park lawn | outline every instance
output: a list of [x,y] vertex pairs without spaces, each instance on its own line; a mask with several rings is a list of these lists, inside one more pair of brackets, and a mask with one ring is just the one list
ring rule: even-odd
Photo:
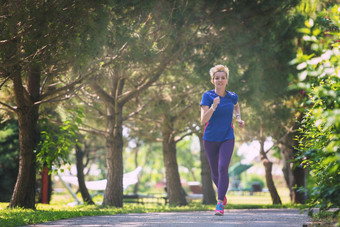
[[8,203],[0,203],[0,226],[19,226],[23,225],[40,223],[45,222],[76,217],[87,216],[92,216],[109,215],[131,213],[161,212],[180,211],[194,211],[207,210],[212,209],[213,206],[209,206],[193,204],[189,206],[177,207],[172,207],[163,205],[157,206],[156,204],[144,206],[144,205],[131,204],[127,204],[122,208],[109,207],[105,208],[101,206],[97,205],[80,205],[71,207],[66,205],[53,205],[37,204],[36,210],[24,209],[17,208],[15,209],[6,209]]
[[[92,216],[109,215],[131,213],[163,212],[199,211],[211,210],[215,210],[215,205],[203,205],[200,200],[194,201],[187,206],[178,207],[161,204],[152,203],[140,204],[130,203],[124,204],[124,208],[107,207],[103,207],[99,205],[86,205],[68,206],[73,200],[68,195],[58,194],[54,194],[50,205],[42,204],[37,204],[36,210],[22,209],[18,208],[14,209],[6,209],[9,203],[0,203],[0,226],[18,226],[30,224],[35,224],[50,221],[85,216]],[[228,197],[229,202],[226,209],[245,209],[268,208],[299,208],[299,206],[293,205],[288,203],[283,205],[277,205],[275,206],[271,205],[271,201],[269,193],[264,193],[252,195],[240,195],[231,193]],[[100,196],[93,199],[97,202],[103,200]]]
[[[249,204],[260,205],[270,205],[272,204],[272,200],[270,195],[269,192],[261,192],[253,193],[253,195],[252,195],[248,192],[228,192],[227,196],[228,198],[228,203],[231,204],[239,205],[246,204],[251,205]],[[278,192],[280,196],[282,203],[283,204],[289,204],[291,203],[290,199],[289,190],[288,188],[277,188]]]
[[[34,224],[51,221],[76,217],[89,216],[112,215],[116,214],[135,213],[160,212],[172,212],[197,211],[214,210],[215,206],[213,205],[203,205],[203,204],[194,202],[187,206],[175,207],[165,205],[149,204],[145,205],[131,204],[127,204],[122,208],[109,207],[105,208],[99,205],[80,205],[71,207],[66,205],[53,205],[37,204],[36,210],[24,209],[19,208],[13,209],[6,209],[9,203],[0,203],[0,226],[4,226],[8,227],[13,226],[18,226],[30,224]],[[287,205],[281,206],[246,204],[241,205],[239,204],[230,204],[226,209],[241,209],[270,208],[285,208],[290,207]]]

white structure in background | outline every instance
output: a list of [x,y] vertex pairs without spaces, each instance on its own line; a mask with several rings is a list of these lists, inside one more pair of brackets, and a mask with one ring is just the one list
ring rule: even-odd
[[[261,163],[259,154],[260,148],[260,144],[258,140],[255,140],[249,143],[244,143],[240,145],[237,151],[237,154],[242,157],[243,157],[241,161],[242,164],[254,164],[252,167],[247,170],[247,173],[252,173],[260,175],[265,175],[265,170],[262,164],[260,165],[255,164],[256,163]],[[272,174],[281,176],[283,175],[282,170],[282,166],[275,162],[273,164]],[[267,150],[272,147],[274,143],[273,142],[271,137],[268,137],[264,144],[264,149]],[[269,152],[269,159],[274,162],[273,157],[270,156],[272,152]]]
[[[79,205],[81,203],[74,192],[72,190],[69,184],[73,185],[78,186],[78,179],[76,176],[72,175],[62,175],[62,174],[58,172],[57,176],[55,176],[55,180],[58,181],[60,180],[64,186],[76,201]],[[131,185],[135,185],[138,181],[138,177],[142,170],[142,167],[137,167],[136,169],[123,175],[123,189],[124,191]],[[105,191],[107,183],[106,179],[103,180],[91,181],[89,181],[85,182],[86,186],[88,190],[101,191]]]
[[[250,164],[257,158],[259,158],[260,144],[258,140],[255,140],[249,143],[244,143],[238,148],[237,153],[238,155],[243,157],[243,159],[241,161],[242,164]],[[272,138],[270,137],[268,137],[264,144],[264,149],[266,150],[273,146]]]

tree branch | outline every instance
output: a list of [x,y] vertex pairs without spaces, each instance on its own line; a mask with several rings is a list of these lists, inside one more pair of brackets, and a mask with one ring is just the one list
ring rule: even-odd
[[123,118],[123,121],[127,120],[131,118],[141,112],[151,101],[150,101],[145,104],[141,106],[134,112],[128,115],[127,117]]
[[268,150],[264,152],[267,154],[275,145],[275,144],[279,144],[282,143],[286,136],[287,137],[292,131],[293,133],[293,127],[295,126],[292,126],[292,127],[288,129],[286,133],[274,144],[268,149],[266,149]]
[[[44,100],[41,100],[34,103],[34,105],[40,105],[46,103],[51,103],[55,102],[64,101],[70,99],[74,93],[82,87],[81,85],[73,89],[66,91],[63,93],[58,93],[60,94],[52,98]],[[66,96],[63,98],[59,98],[63,96],[64,96]]]
[[45,86],[47,83],[47,81],[49,77],[50,76],[53,69],[54,65],[52,65],[49,71],[49,72],[44,79],[40,88],[40,93],[41,95],[43,91]]
[[126,92],[121,95],[120,96],[118,100],[119,104],[122,105],[123,105],[131,99],[136,96],[141,92],[145,90],[155,82],[161,75],[164,71],[171,60],[171,58],[170,58],[165,61],[159,66],[157,71],[148,79],[150,80],[143,80],[143,83],[139,85],[136,89],[129,91]]
[[108,105],[113,105],[114,103],[114,98],[111,96],[106,92],[93,80],[92,80],[89,85],[98,96]]
[[54,90],[48,91],[44,94],[41,95],[41,100],[49,96],[52,96],[63,91],[72,90],[78,84],[82,82],[86,79],[91,75],[94,73],[90,70],[90,71],[85,74],[86,75],[80,76],[72,82],[71,83],[64,86],[56,89]]
[[119,57],[127,45],[127,42],[125,42],[119,50],[117,54],[115,56],[107,58],[109,59],[109,61],[104,63],[102,66],[103,67],[105,67],[111,64],[112,64],[113,61],[118,57]]
[[35,102],[34,105],[39,105],[47,103],[52,103],[59,102],[67,100],[71,98],[71,96],[68,96],[64,98],[54,98],[42,101]]
[[10,78],[10,75],[9,77],[8,75],[0,85],[0,91],[2,87]]
[[[84,125],[89,128],[83,128],[79,127],[79,130],[81,130],[85,132],[88,132],[99,135],[105,135],[103,136],[107,135],[107,132],[95,129],[87,125],[83,124]],[[49,121],[55,124],[56,125],[60,126],[65,125],[61,122],[60,122],[50,119]]]
[[263,152],[266,154],[268,154],[270,150],[274,147],[274,143],[269,149],[266,149],[268,150]]
[[[104,116],[106,117],[108,116],[99,109],[97,108],[96,107],[85,100],[80,96],[78,95],[76,95],[77,98],[82,101],[85,105],[94,110],[97,111],[100,116]],[[94,99],[92,96],[91,99]],[[82,95],[84,95],[83,93]]]
[[187,133],[181,136],[182,137],[175,138],[175,143],[177,143],[183,139],[187,136],[194,134],[193,133],[193,131],[191,131]]
[[97,135],[103,136],[107,136],[108,133],[104,131],[93,128],[87,125],[84,125],[88,128],[85,128],[79,127],[79,130],[86,132],[87,132]]
[[0,105],[2,105],[6,107],[8,107],[4,109],[11,112],[16,112],[17,108],[15,107],[13,107],[1,101],[0,100]]
[[[119,102],[122,106],[132,98],[139,94],[140,92],[145,90],[150,86],[156,81],[158,80],[158,79],[165,70],[168,65],[175,59],[177,59],[180,54],[185,50],[195,36],[199,30],[200,26],[198,26],[196,30],[188,40],[172,55],[165,60],[160,62],[161,63],[156,71],[152,75],[149,80],[144,83],[139,85],[136,89],[126,92],[119,97]],[[181,39],[178,39],[178,43],[174,44],[174,47],[178,47],[180,45]]]

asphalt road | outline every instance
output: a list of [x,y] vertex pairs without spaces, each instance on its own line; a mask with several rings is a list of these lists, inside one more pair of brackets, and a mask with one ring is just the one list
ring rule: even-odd
[[57,227],[68,226],[96,227],[103,226],[105,227],[110,226],[130,227],[135,226],[184,226],[207,227],[223,226],[230,227],[234,226],[241,227],[282,227],[286,226],[293,227],[310,226],[311,220],[306,213],[301,213],[301,211],[297,209],[232,209],[230,210],[226,209],[224,216],[215,216],[213,211],[187,212],[154,213],[134,214],[109,215],[103,216],[92,216],[68,219],[33,225],[38,227],[49,226]]

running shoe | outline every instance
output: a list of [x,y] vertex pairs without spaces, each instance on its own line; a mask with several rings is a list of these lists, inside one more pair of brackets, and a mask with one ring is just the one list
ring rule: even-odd
[[224,213],[224,207],[221,202],[218,202],[216,206],[215,215],[220,216],[222,216]]

